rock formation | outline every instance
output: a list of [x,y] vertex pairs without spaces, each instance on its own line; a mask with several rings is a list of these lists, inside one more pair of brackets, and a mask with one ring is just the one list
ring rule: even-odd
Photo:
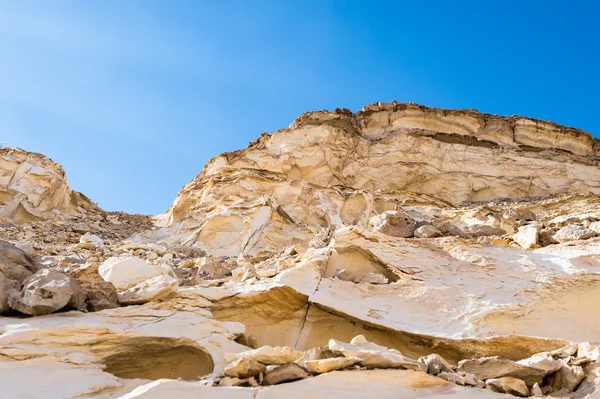
[[231,397],[256,398],[345,397],[349,398],[545,396],[583,398],[600,397],[600,320],[597,309],[600,291],[600,142],[586,132],[528,118],[489,115],[470,110],[443,110],[402,103],[376,103],[354,114],[347,110],[303,114],[287,128],[260,137],[244,150],[218,155],[179,194],[166,214],[153,217],[104,211],[70,188],[61,167],[41,155],[2,148],[0,214],[0,392],[10,398],[93,398]]

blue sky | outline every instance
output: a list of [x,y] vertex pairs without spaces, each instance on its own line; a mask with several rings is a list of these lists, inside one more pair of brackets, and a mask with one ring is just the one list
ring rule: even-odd
[[261,133],[286,126],[304,111],[345,107],[355,111],[374,101],[410,101],[436,107],[467,108],[504,115],[516,114],[551,120],[600,135],[600,77],[600,35],[596,26],[600,8],[596,1],[424,1],[240,1],[121,1],[52,1],[0,0],[0,143],[44,153],[63,165],[73,188],[84,193],[105,209],[151,214],[159,214],[168,208],[181,187],[195,176],[209,159],[221,152],[243,148]]

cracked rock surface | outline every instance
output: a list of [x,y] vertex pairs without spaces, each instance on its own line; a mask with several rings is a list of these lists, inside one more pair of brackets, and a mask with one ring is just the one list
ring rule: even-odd
[[88,198],[72,190],[61,167],[42,155],[4,147],[0,154],[0,397],[15,398],[304,398],[308,397],[381,398],[486,398],[514,396],[600,398],[600,316],[600,142],[587,132],[525,117],[501,117],[468,110],[445,110],[395,102],[370,104],[357,113],[343,110],[303,113],[288,127],[259,137],[245,149],[216,156],[178,194],[165,215],[149,216],[103,211]]

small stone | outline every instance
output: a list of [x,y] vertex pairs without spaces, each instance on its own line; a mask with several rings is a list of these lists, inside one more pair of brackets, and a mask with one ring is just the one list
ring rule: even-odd
[[474,375],[470,373],[464,373],[463,378],[464,376],[465,381],[465,385],[473,386],[477,386],[479,382],[478,381]]
[[511,394],[516,396],[525,397],[529,396],[529,389],[524,381],[516,378],[510,377],[501,377],[503,378],[491,379],[486,381],[487,386],[489,386],[497,390],[497,392]]
[[262,385],[275,385],[307,378],[308,374],[305,369],[294,363],[289,363],[275,368],[265,374],[264,379]]
[[316,360],[336,358],[341,356],[335,354],[326,346],[323,346],[315,348],[306,351],[302,357],[295,362],[302,367],[306,368],[305,364],[307,361]]
[[540,397],[538,396],[543,396],[543,394],[542,390],[538,384],[536,382],[531,389],[531,396]]

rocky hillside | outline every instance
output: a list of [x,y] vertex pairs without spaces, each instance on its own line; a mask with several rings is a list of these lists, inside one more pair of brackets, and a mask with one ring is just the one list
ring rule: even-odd
[[600,297],[600,142],[587,132],[529,118],[488,115],[471,110],[443,110],[402,103],[376,103],[354,114],[347,110],[305,113],[287,128],[262,136],[242,150],[217,156],[179,194],[166,214],[155,217],[105,212],[68,186],[62,168],[47,158],[20,150],[2,149],[0,192],[0,347],[0,398],[161,398],[165,397],[266,398],[342,397],[347,398],[547,396],[581,398],[600,397],[599,349],[600,323],[596,305]]

